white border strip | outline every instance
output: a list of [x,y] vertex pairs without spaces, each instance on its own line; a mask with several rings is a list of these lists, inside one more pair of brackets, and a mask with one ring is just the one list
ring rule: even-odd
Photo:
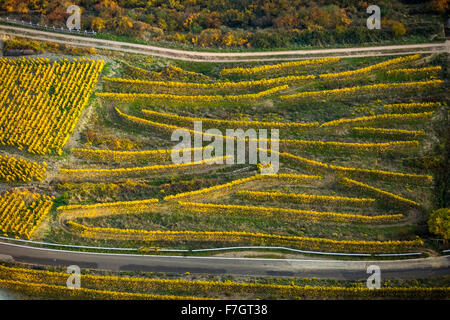
[[274,249],[291,251],[301,253],[315,254],[324,255],[347,256],[371,256],[371,254],[367,254],[363,253],[360,254],[356,253],[335,253],[325,252],[311,251],[289,248],[285,247],[281,247],[275,246],[277,247],[263,246],[244,246],[240,247],[225,247],[219,248],[197,249],[190,250],[193,252],[201,252],[216,251],[227,250],[250,249]]

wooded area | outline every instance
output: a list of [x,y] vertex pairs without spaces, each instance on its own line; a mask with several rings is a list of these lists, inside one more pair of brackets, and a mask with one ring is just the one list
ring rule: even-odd
[[61,0],[54,1],[40,0],[0,0],[2,12],[10,16],[47,25],[64,26],[67,17],[66,8],[73,3],[82,7],[82,29],[90,29],[134,38],[145,41],[160,41],[181,43],[204,47],[231,47],[264,48],[310,46],[318,46],[332,44],[354,44],[413,38],[428,38],[441,33],[445,14],[449,8],[448,0],[415,1],[383,0],[377,1],[377,5],[381,8],[382,30],[369,30],[366,26],[366,20],[369,15],[366,10],[370,3],[358,0],[337,1],[290,0],[269,1],[261,0],[237,0],[233,1],[219,0],[78,0],[73,1]]

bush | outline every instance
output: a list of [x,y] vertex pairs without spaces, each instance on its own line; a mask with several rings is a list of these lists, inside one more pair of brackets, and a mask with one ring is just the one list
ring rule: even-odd
[[450,240],[450,208],[443,208],[436,210],[431,213],[428,221],[429,231],[439,236],[441,236],[446,240]]

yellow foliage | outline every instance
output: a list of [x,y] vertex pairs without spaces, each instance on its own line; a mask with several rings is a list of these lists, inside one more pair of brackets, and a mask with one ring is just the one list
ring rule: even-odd
[[371,85],[367,85],[350,87],[333,89],[318,91],[309,91],[292,94],[279,97],[284,100],[296,98],[313,97],[318,97],[330,95],[339,96],[347,94],[350,94],[362,91],[384,91],[390,89],[415,88],[423,87],[428,86],[437,86],[445,83],[441,80],[430,80],[426,81],[411,82],[389,83],[380,83]]
[[387,120],[403,121],[414,120],[419,120],[426,119],[431,117],[433,113],[431,112],[424,112],[420,113],[415,113],[393,114],[381,114],[372,116],[368,116],[355,118],[344,118],[323,123],[321,127],[335,126],[348,124],[359,123],[369,123],[379,121],[379,122]]
[[153,210],[154,206],[158,203],[158,199],[146,199],[148,200],[125,201],[102,203],[98,203],[90,205],[73,205],[61,206],[56,209],[61,212],[60,217],[61,220],[65,220],[71,218],[87,217],[89,218],[121,214],[130,214],[147,213]]
[[125,151],[103,150],[99,150],[79,148],[75,148],[71,149],[71,153],[77,157],[82,159],[95,161],[106,162],[117,162],[115,163],[146,161],[167,161],[171,159],[171,153],[174,151],[179,151],[190,152],[198,150],[203,150],[212,147],[208,146],[207,147],[197,148],[171,149],[146,150],[144,151]]
[[283,85],[275,87],[256,93],[243,94],[235,95],[199,95],[193,96],[179,95],[160,93],[124,93],[104,92],[96,93],[97,96],[107,98],[117,99],[127,101],[141,99],[156,99],[181,101],[198,102],[232,101],[237,101],[251,99],[256,99],[271,95],[276,93],[280,91],[288,89],[290,87],[287,85]]
[[[399,298],[403,297],[444,299],[448,297],[450,289],[435,287],[430,288],[422,287],[384,287],[374,290],[363,287],[302,286],[293,284],[287,285],[250,282],[220,281],[189,280],[181,279],[167,279],[101,275],[81,274],[81,283],[90,288],[108,288],[108,292],[97,290],[90,292],[81,291],[78,297],[85,297],[94,298],[93,294],[98,292],[100,298],[118,298],[127,299],[133,297],[143,299],[147,298],[164,299],[178,299],[182,298],[191,299],[196,298],[183,296],[163,296],[134,293],[128,293],[128,291],[149,292],[159,291],[193,293],[200,295],[208,295],[212,294],[221,296],[225,294],[250,295],[272,295],[278,298],[287,298],[296,299],[306,297],[324,298],[339,297],[388,297]],[[59,289],[59,286],[63,287],[67,280],[67,273],[2,266],[0,266],[0,279],[6,278],[9,280],[1,280],[4,286],[11,289],[16,288],[22,291],[20,287],[11,286],[25,286],[29,284],[41,294],[48,294],[54,289],[46,286],[58,286],[56,293],[71,295],[70,290]],[[34,287],[39,283],[46,283],[40,287]],[[117,296],[112,291],[116,290]]]
[[285,179],[291,181],[319,180],[323,177],[316,175],[290,174],[271,174],[269,175],[256,175],[231,181],[231,182],[202,189],[194,191],[186,192],[168,196],[165,197],[164,200],[171,200],[189,197],[200,195],[207,193],[216,191],[221,190],[222,193],[228,190],[237,185],[254,180],[275,179]]
[[235,68],[223,69],[220,74],[221,76],[236,75],[248,75],[253,74],[264,73],[268,71],[281,71],[281,72],[285,69],[303,66],[333,63],[340,61],[340,58],[325,58],[323,59],[303,60],[270,65],[265,65],[248,68],[241,68],[239,67]]
[[9,145],[16,146],[21,150],[26,147],[28,152],[38,154],[47,154],[53,151],[61,154],[61,149],[67,141],[77,122],[82,110],[87,103],[91,92],[104,65],[104,60],[95,61],[83,58],[78,60],[74,58],[72,62],[65,58],[52,63],[46,58],[24,59],[11,60],[0,58],[0,74],[4,75],[0,80],[0,144],[4,146]]
[[30,239],[36,229],[48,214],[53,204],[53,198],[43,195],[26,191],[20,191],[18,192],[7,192],[2,196],[0,196],[0,232],[5,236]]
[[206,164],[210,164],[214,163],[218,159],[223,159],[224,163],[225,160],[232,156],[225,156],[223,157],[218,157],[210,158],[199,161],[177,164],[170,164],[156,165],[140,167],[109,169],[62,169],[64,168],[59,169],[60,172],[64,177],[78,180],[100,178],[120,178],[139,175],[148,174],[170,170],[183,168],[197,166],[201,166]]
[[337,204],[342,204],[360,206],[365,206],[372,205],[376,200],[372,198],[357,198],[337,196],[332,196],[309,194],[284,193],[282,192],[265,192],[244,190],[240,190],[235,193],[239,196],[248,199],[260,201],[273,201],[302,203]]
[[440,72],[443,68],[440,66],[431,66],[433,67],[415,68],[411,68],[397,69],[386,71],[387,75],[407,75],[424,73],[427,74],[432,74]]
[[408,62],[419,59],[421,55],[417,54],[414,55],[403,57],[396,58],[385,61],[371,66],[358,69],[354,70],[335,73],[323,74],[319,75],[320,78],[325,79],[335,78],[346,77],[363,74],[366,74],[374,70],[386,68],[386,67],[401,63]]
[[289,76],[274,78],[257,80],[233,82],[218,82],[206,83],[188,82],[166,81],[143,80],[135,79],[113,78],[103,77],[104,81],[120,83],[147,85],[153,87],[183,88],[210,89],[225,89],[248,88],[259,87],[283,84],[315,79],[315,75],[306,75],[304,76]]
[[421,207],[420,203],[410,200],[389,192],[368,185],[358,181],[343,177],[340,181],[345,185],[347,185],[352,187],[356,187],[364,191],[369,191],[388,199],[404,205],[405,204],[409,206],[416,207]]
[[427,102],[423,103],[410,103],[390,104],[384,105],[384,109],[391,112],[393,111],[396,112],[411,112],[411,110],[422,110],[420,111],[429,110],[434,110],[439,108],[443,105],[442,104],[441,102]]
[[272,122],[254,121],[232,120],[224,120],[220,119],[204,118],[181,116],[173,114],[158,112],[151,110],[143,109],[142,111],[145,115],[150,116],[154,116],[159,117],[165,119],[173,120],[185,123],[191,125],[195,121],[200,121],[204,124],[219,125],[227,125],[233,127],[254,127],[283,128],[294,129],[316,127],[318,126],[318,122],[305,123],[295,122]]
[[381,128],[363,127],[351,127],[351,131],[359,135],[366,135],[383,136],[401,138],[415,138],[420,137],[425,135],[425,131],[421,130],[415,130],[393,129]]
[[34,179],[40,181],[44,178],[46,170],[46,164],[41,165],[35,162],[30,162],[23,159],[0,155],[0,180],[5,180],[6,182],[10,182],[19,181],[26,182],[30,181]]
[[273,216],[289,220],[296,220],[303,219],[313,221],[353,222],[376,223],[383,223],[397,221],[403,218],[403,214],[381,215],[376,215],[372,216],[356,214],[352,214],[332,212],[326,212],[307,210],[268,207],[256,206],[219,204],[207,203],[185,202],[179,201],[178,204],[186,210],[204,214],[231,214],[236,213],[250,215],[269,217]]

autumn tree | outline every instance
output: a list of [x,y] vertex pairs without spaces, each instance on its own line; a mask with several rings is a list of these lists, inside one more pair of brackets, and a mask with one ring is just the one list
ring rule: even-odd
[[[375,42],[405,35],[425,36],[439,33],[441,23],[428,14],[434,12],[445,15],[449,8],[449,0],[429,0],[420,5],[419,9],[407,10],[410,3],[418,3],[417,0],[404,1],[400,0],[383,1],[383,12],[382,31],[368,31],[362,17],[366,18],[367,1],[285,0],[270,1],[262,0],[226,0],[60,0],[0,0],[0,9],[12,17],[54,26],[64,26],[67,18],[66,8],[72,4],[80,5],[83,13],[82,22],[92,29],[99,31],[107,30],[115,34],[139,37],[143,40],[171,40],[179,42],[190,42],[204,46],[219,45],[228,47],[247,46],[266,48],[306,45],[341,44],[357,44],[363,42]],[[416,17],[421,20],[428,19],[426,24],[411,23]],[[222,34],[217,41],[217,32],[210,32],[215,29],[220,30]],[[398,19],[389,21],[386,17]],[[409,11],[408,15],[398,14]]]
[[450,6],[450,4],[449,0],[432,0],[431,3],[431,9],[439,13],[444,13],[449,10]]
[[133,27],[133,25],[132,21],[129,17],[125,16],[121,16],[113,19],[113,25],[116,32],[122,35],[130,35]]
[[102,18],[109,18],[117,16],[122,12],[122,8],[113,0],[103,0],[94,6],[94,8],[99,14]]
[[402,36],[406,34],[406,29],[404,25],[400,22],[394,22],[391,27],[392,33],[393,31],[394,36],[398,37]]
[[223,46],[230,47],[239,47],[243,45],[249,46],[248,39],[248,35],[243,32],[229,31],[222,38],[221,43]]
[[288,29],[297,27],[299,25],[299,21],[298,17],[294,14],[290,13],[292,14],[287,14],[279,17],[275,19],[275,26],[278,28],[283,28]]
[[221,39],[222,33],[220,29],[204,29],[200,34],[198,38],[198,44],[203,47],[208,47],[217,45]]
[[208,28],[217,28],[221,26],[222,24],[220,13],[216,11],[212,11],[214,12],[210,12],[206,17],[205,21]]
[[387,19],[383,20],[382,20],[381,24],[382,28],[386,28],[385,27],[390,29],[395,37],[399,37],[405,35],[406,33],[406,29],[404,25],[400,22],[395,20]]

